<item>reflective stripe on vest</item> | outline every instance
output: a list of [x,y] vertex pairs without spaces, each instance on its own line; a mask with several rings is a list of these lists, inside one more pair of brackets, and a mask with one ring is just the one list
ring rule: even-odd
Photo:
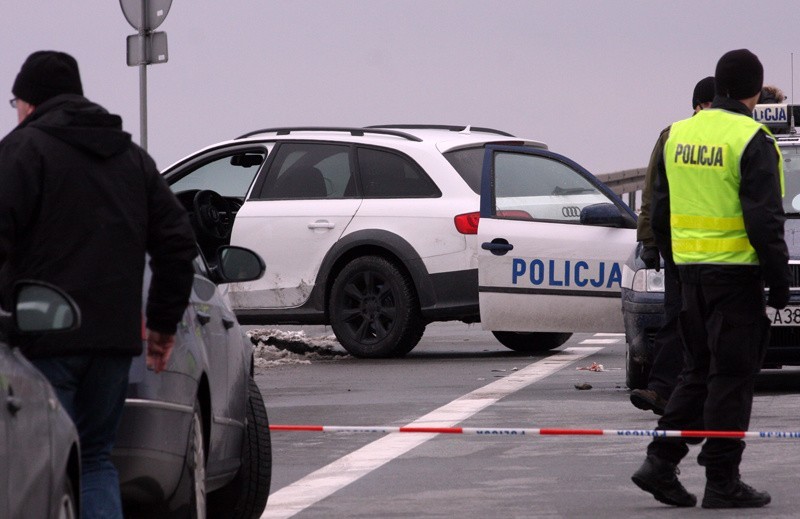
[[[758,258],[746,234],[739,195],[741,175],[740,163],[744,150],[760,129],[769,130],[748,116],[717,109],[699,111],[694,117],[673,124],[663,152],[670,192],[671,228],[673,255],[676,264],[699,263],[745,264],[758,264]],[[783,161],[778,159],[781,189],[783,193]],[[776,152],[781,156],[776,142]]]

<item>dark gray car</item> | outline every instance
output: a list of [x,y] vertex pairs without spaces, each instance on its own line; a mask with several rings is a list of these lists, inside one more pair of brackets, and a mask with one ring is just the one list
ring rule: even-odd
[[75,329],[81,324],[78,309],[68,296],[54,287],[42,283],[22,282],[16,286],[13,313],[0,312],[0,420],[0,518],[33,517],[74,518],[79,516],[80,460],[78,434],[70,418],[59,402],[47,379],[15,348],[9,347],[9,336],[23,340],[22,335],[34,333],[48,333]]
[[[167,370],[157,374],[147,369],[144,354],[134,359],[129,375],[130,379],[122,420],[112,456],[118,469],[126,516],[213,517],[240,518],[259,517],[266,505],[271,473],[271,455],[268,420],[261,394],[253,379],[253,346],[245,336],[217,284],[258,279],[266,269],[260,257],[247,249],[229,246],[220,248],[210,267],[200,255],[195,262],[195,277],[190,302],[176,333],[176,343]],[[145,287],[149,285],[149,271],[146,276]]]

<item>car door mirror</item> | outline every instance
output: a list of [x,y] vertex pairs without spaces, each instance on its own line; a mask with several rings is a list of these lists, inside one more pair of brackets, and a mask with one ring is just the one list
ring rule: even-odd
[[580,223],[584,225],[590,225],[621,228],[636,228],[636,222],[629,215],[625,214],[615,205],[611,203],[601,203],[585,206],[580,213]]
[[52,285],[35,281],[21,281],[15,287],[14,308],[13,319],[15,327],[20,333],[36,333],[66,331],[74,330],[80,327],[80,312],[76,303],[62,290]]
[[223,246],[218,249],[217,256],[217,273],[220,277],[222,283],[251,281],[256,280],[262,277],[266,268],[264,261],[258,254],[246,248],[234,246]]

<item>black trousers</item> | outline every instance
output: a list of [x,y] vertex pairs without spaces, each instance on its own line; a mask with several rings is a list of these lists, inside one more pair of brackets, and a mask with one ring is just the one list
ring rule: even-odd
[[684,350],[682,341],[678,331],[678,320],[682,305],[681,294],[681,287],[676,265],[670,259],[665,259],[664,272],[664,286],[665,290],[664,311],[664,323],[655,336],[653,349],[654,355],[648,381],[648,389],[655,391],[662,398],[668,400],[676,386],[678,377],[684,365]]
[[[685,350],[686,362],[674,391],[658,424],[658,429],[675,430],[747,430],[750,422],[755,377],[760,369],[768,343],[770,321],[766,318],[763,281],[743,278],[738,284],[702,284],[698,279],[683,279],[681,287],[683,307],[678,320],[679,330]],[[712,439],[706,439],[697,461],[706,468],[707,479],[711,481],[724,481],[736,478],[745,442],[738,439]],[[688,452],[687,440],[679,438],[655,438],[648,447],[648,453],[677,464]]]

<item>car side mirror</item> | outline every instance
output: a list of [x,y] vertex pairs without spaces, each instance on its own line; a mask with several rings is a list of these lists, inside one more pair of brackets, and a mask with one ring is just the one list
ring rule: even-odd
[[621,228],[636,228],[636,221],[627,214],[623,214],[617,206],[611,203],[600,203],[586,206],[581,210],[580,217],[580,223],[584,225],[590,225]]
[[19,333],[36,333],[69,331],[79,329],[81,320],[79,308],[72,298],[64,291],[52,285],[42,282],[25,280],[16,283],[14,293],[14,311],[12,315],[14,326]]
[[223,283],[253,281],[261,278],[265,272],[266,266],[262,258],[256,253],[246,248],[227,245],[219,248],[217,252],[216,272]]

